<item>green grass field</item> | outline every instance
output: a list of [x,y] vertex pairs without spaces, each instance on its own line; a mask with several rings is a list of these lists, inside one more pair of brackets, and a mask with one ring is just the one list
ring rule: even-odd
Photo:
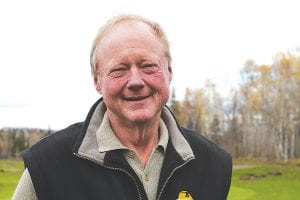
[[233,171],[232,183],[228,199],[231,200],[253,200],[251,199],[260,200],[296,200],[300,199],[300,166],[292,165],[285,165],[263,164],[255,164],[245,168],[237,169]]
[[18,181],[22,174],[24,167],[23,162],[19,161],[11,160],[0,160],[0,200],[7,200],[11,199],[12,196],[18,182]]
[[[277,165],[273,164],[251,163],[246,166],[242,162],[240,169],[234,169],[233,173],[231,189],[230,190],[228,199],[231,200],[279,200],[296,200],[300,199],[300,166],[292,165]],[[21,161],[7,160],[0,160],[0,200],[7,200],[11,198],[23,170],[23,164]],[[241,177],[245,177],[246,180],[242,180]]]

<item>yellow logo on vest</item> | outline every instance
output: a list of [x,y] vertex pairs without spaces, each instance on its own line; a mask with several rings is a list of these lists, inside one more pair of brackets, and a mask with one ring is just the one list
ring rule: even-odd
[[189,192],[185,191],[180,191],[178,195],[178,196],[177,200],[193,200],[192,196]]

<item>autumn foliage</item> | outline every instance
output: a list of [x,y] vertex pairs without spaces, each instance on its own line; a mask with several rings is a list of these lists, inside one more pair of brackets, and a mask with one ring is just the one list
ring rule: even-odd
[[176,100],[174,93],[170,102],[170,106],[177,116],[180,124],[191,129],[201,133],[227,149],[235,158],[246,158],[250,157],[274,159],[286,161],[300,156],[300,56],[299,52],[281,53],[275,56],[271,65],[261,64],[257,64],[252,60],[247,61],[240,73],[240,78],[239,87],[233,90],[229,96],[223,97],[219,94],[216,87],[212,82],[208,82],[203,88],[197,89],[186,89],[185,95],[183,100]]

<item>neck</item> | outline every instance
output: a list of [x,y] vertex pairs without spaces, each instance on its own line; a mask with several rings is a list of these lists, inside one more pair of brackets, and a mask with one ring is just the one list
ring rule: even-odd
[[110,122],[111,127],[117,137],[123,145],[132,150],[136,153],[143,165],[146,166],[147,162],[150,157],[153,150],[157,144],[159,140],[159,130],[160,116],[149,122],[141,124],[132,124],[124,123],[124,120],[117,120],[112,116],[108,115]]

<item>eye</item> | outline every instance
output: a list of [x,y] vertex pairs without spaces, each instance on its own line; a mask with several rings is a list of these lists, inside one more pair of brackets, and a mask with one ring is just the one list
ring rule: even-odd
[[128,69],[128,68],[121,66],[123,67],[118,67],[111,69],[108,75],[114,78],[122,77],[123,76],[127,73]]
[[151,74],[157,72],[159,69],[158,65],[151,63],[146,63],[142,64],[142,68],[141,66],[143,72],[147,74]]

